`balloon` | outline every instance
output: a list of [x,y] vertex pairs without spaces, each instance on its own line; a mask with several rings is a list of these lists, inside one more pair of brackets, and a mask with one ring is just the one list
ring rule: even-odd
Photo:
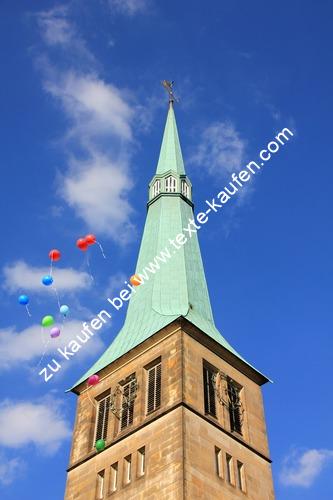
[[87,239],[81,238],[77,240],[76,245],[79,249],[83,251],[87,250],[88,246],[88,244],[86,240]]
[[142,282],[142,281],[139,275],[135,274],[133,275],[132,275],[130,279],[130,283],[135,286],[139,286]]
[[66,305],[61,305],[60,308],[60,313],[64,315],[62,316],[67,316],[69,312],[69,307]]
[[48,327],[53,325],[54,324],[54,320],[53,316],[49,315],[45,316],[44,316],[41,323],[43,327]]
[[96,243],[96,236],[93,234],[89,234],[85,237],[85,241],[86,241],[88,245],[92,245],[92,244]]
[[42,279],[42,283],[46,286],[48,286],[52,284],[53,283],[53,279],[52,276],[48,275],[44,275]]
[[23,294],[18,297],[18,300],[19,304],[23,305],[27,305],[29,302],[29,298],[28,296]]
[[60,334],[60,328],[58,327],[53,327],[50,331],[50,336],[53,338],[55,338],[59,336]]
[[96,374],[93,375],[88,378],[88,384],[89,386],[93,386],[97,384],[98,384],[98,383],[100,379],[100,377]]
[[61,255],[60,251],[56,249],[52,249],[49,253],[49,257],[51,261],[56,261],[60,260],[61,256]]
[[106,440],[101,439],[97,440],[95,444],[95,449],[96,447],[97,452],[103,451],[105,448],[105,441]]

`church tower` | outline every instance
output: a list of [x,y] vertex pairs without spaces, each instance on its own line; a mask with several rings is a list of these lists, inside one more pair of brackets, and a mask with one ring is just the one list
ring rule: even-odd
[[[216,328],[212,313],[194,220],[191,183],[185,171],[177,129],[171,91],[165,129],[156,172],[150,184],[147,216],[136,271],[139,275],[151,262],[156,264],[155,272],[147,272],[142,284],[134,288],[130,297],[123,294],[122,300],[130,300],[124,325],[112,343],[92,367],[71,389],[78,396],[76,417],[65,496],[65,500],[99,500],[113,498],[121,500],[179,499],[196,500],[234,499],[273,500],[274,495],[261,389],[268,379],[247,362],[233,349]],[[88,385],[88,378],[98,374],[96,385]]]

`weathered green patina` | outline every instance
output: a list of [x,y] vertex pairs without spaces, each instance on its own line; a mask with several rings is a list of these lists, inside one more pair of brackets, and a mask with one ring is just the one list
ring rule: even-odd
[[[181,316],[185,318],[244,362],[247,363],[230,345],[218,331],[214,323],[200,250],[196,232],[184,233],[188,241],[177,249],[170,242],[187,227],[193,215],[190,191],[187,196],[182,194],[181,180],[186,181],[191,185],[186,176],[172,103],[170,103],[155,179],[159,179],[161,184],[160,193],[153,195],[151,186],[147,216],[136,269],[139,274],[166,248],[170,251],[170,259],[166,259],[166,263],[160,263],[160,267],[154,274],[147,272],[148,280],[136,289],[136,293],[131,296],[124,325],[112,343],[97,361],[73,387],[77,386],[92,374],[96,373],[126,353]],[[175,192],[166,192],[165,181],[169,175],[174,175],[176,182]]]

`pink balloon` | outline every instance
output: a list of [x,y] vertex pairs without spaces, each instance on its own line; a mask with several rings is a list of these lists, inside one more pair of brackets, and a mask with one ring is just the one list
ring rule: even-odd
[[53,338],[55,338],[59,336],[60,334],[60,328],[58,327],[53,327],[50,331],[50,336]]
[[97,384],[98,384],[98,383],[100,379],[100,377],[96,374],[93,375],[88,378],[88,385],[93,386]]

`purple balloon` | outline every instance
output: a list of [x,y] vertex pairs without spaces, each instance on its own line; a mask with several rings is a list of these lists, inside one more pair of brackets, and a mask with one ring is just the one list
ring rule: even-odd
[[59,336],[60,334],[60,328],[58,327],[53,327],[50,331],[50,336],[53,338],[55,338]]

